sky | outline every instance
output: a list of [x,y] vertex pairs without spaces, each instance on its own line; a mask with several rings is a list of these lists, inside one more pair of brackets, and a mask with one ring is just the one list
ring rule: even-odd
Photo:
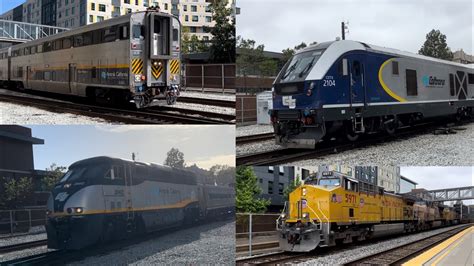
[[25,0],[0,0],[0,14],[2,14],[12,9],[25,2]]
[[[474,186],[474,167],[431,167],[400,167],[400,174],[418,183],[417,188],[423,188],[430,190],[446,188],[450,188],[470,186]],[[470,200],[468,201],[464,201],[465,204],[474,204],[474,200]]]
[[425,41],[427,33],[433,29],[438,29],[447,36],[447,43],[453,52],[462,48],[467,54],[472,54],[473,47],[473,17],[474,9],[472,0],[367,0],[362,1],[352,0],[294,0],[290,1],[276,0],[239,0],[238,5],[241,9],[241,13],[237,17],[237,34],[243,38],[255,40],[257,44],[264,44],[265,50],[277,52],[289,47],[293,48],[303,41],[307,44],[315,41],[319,42],[330,41],[341,35],[341,21],[349,21],[349,31],[345,39],[360,41],[376,45],[417,53]]
[[66,167],[79,160],[102,155],[127,159],[131,160],[132,151],[137,154],[136,161],[163,164],[167,153],[173,146],[183,152],[186,165],[196,164],[201,168],[208,169],[216,164],[225,164],[231,166],[235,166],[235,127],[226,125],[210,126],[186,126],[176,125],[168,126],[164,125],[154,126],[147,125],[119,126],[82,126],[69,125],[65,126],[29,126],[32,130],[33,137],[44,139],[45,145],[33,145],[35,169],[43,170],[53,163]]

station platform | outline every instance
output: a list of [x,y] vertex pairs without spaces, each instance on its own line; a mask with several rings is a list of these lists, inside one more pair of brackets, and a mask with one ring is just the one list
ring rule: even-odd
[[474,226],[471,227],[457,234],[437,245],[424,252],[418,256],[403,264],[404,266],[425,265],[433,265],[431,266],[440,265],[467,265],[471,266],[474,265]]

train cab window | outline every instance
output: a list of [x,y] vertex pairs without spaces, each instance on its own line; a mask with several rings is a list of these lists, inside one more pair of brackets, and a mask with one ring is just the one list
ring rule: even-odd
[[67,49],[72,47],[72,43],[71,38],[66,38],[62,40],[63,42],[63,48],[66,49]]
[[416,70],[408,69],[406,69],[406,81],[407,95],[410,96],[417,96],[417,74]]
[[454,82],[454,76],[453,74],[449,74],[449,83],[450,91],[450,95],[453,96],[455,95]]
[[174,28],[173,31],[173,41],[178,41],[179,39],[179,33],[178,29]]
[[468,76],[468,83],[470,84],[474,84],[474,74],[469,73]]
[[338,178],[323,178],[319,180],[319,185],[322,186],[340,186],[340,179]]
[[392,61],[392,74],[395,75],[399,75],[399,66],[397,61]]
[[114,180],[124,179],[124,175],[123,168],[122,166],[114,166],[110,169],[109,169],[105,175],[106,180],[107,179]]
[[86,170],[86,168],[84,167],[76,168],[78,167],[70,169],[69,170],[62,178],[59,182],[59,183],[63,183],[67,181],[70,182],[80,178],[85,174]]
[[135,39],[141,39],[141,40],[145,39],[145,30],[144,26],[140,25],[133,25],[132,31],[134,40]]
[[73,37],[74,39],[74,47],[79,47],[83,46],[83,36],[81,35],[77,35]]

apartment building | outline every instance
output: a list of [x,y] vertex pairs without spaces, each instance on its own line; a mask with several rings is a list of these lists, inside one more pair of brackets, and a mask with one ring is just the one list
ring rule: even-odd
[[[159,6],[162,12],[173,14],[179,18],[183,26],[189,29],[190,34],[195,35],[202,40],[210,40],[213,36],[205,31],[205,27],[212,27],[216,24],[212,19],[212,13],[209,6],[213,0],[26,0],[25,3],[1,15],[0,19],[10,20],[69,28],[75,28],[81,26],[98,22],[130,13],[145,10],[150,6]],[[228,7],[235,10],[235,0],[228,0]]]

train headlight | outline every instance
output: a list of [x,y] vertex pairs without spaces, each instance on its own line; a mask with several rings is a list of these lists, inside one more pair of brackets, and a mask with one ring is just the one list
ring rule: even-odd
[[302,217],[306,219],[309,218],[309,213],[303,213]]
[[302,195],[305,196],[306,196],[306,188],[303,188],[302,191]]
[[76,213],[80,214],[83,213],[83,208],[82,207],[79,207],[75,208],[75,213]]
[[286,216],[285,214],[281,214],[280,216],[283,220]]

